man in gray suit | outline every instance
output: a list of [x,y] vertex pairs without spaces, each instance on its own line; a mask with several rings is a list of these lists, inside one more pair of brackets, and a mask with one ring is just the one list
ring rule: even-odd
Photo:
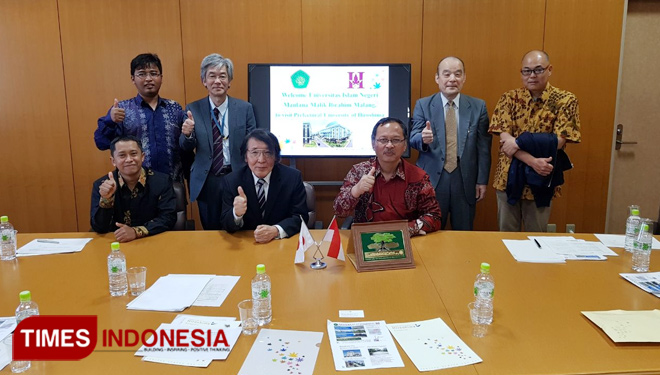
[[435,80],[441,92],[418,100],[415,106],[411,134],[411,146],[419,151],[417,165],[427,172],[434,187],[441,210],[442,217],[441,229],[445,229],[448,216],[453,230],[472,230],[475,213],[476,203],[484,198],[489,177],[491,158],[490,154],[492,137],[488,132],[489,120],[485,102],[480,99],[471,97],[460,93],[466,79],[465,68],[461,59],[451,56],[441,60],[438,65]]
[[210,95],[187,105],[188,120],[182,128],[179,142],[182,149],[188,151],[195,150],[195,158],[191,168],[190,181],[190,199],[198,203],[202,225],[205,230],[221,230],[222,191],[221,184],[223,176],[245,165],[245,160],[241,158],[240,147],[246,134],[257,128],[253,109],[250,103],[227,96],[233,77],[233,64],[231,60],[218,54],[212,54],[205,57],[201,64],[201,80]]

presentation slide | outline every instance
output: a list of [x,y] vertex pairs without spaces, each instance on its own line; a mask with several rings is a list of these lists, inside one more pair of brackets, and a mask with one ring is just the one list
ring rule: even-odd
[[388,116],[390,112],[390,67],[386,65],[380,66],[309,66],[280,66],[272,65],[270,69],[270,129],[279,139],[283,156],[370,156],[374,154],[370,140],[372,128],[380,118]]

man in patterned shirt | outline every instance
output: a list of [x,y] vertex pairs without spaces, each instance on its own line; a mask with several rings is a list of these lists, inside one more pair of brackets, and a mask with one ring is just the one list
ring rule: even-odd
[[[520,231],[523,223],[526,231],[541,232],[546,231],[550,213],[550,206],[545,206],[540,201],[536,201],[530,186],[526,185],[522,188],[522,197],[514,205],[507,201],[507,184],[513,157],[523,163],[539,176],[551,178],[556,165],[553,157],[537,155],[537,157],[522,149],[517,141],[519,136],[526,132],[532,135],[542,133],[552,134],[558,150],[564,148],[567,142],[581,142],[578,101],[574,94],[554,87],[548,83],[553,68],[546,52],[534,49],[524,56],[522,62],[521,76],[524,87],[510,91],[502,95],[493,113],[489,132],[500,135],[500,153],[493,186],[496,190],[498,207],[498,222],[500,231]],[[554,189],[554,197],[560,196],[560,185]]]
[[101,233],[113,231],[117,242],[128,242],[138,238],[156,234],[172,229],[176,221],[176,199],[171,180],[168,175],[143,167],[144,154],[139,140],[132,136],[117,137],[110,145],[112,163],[116,170],[96,180],[93,185],[91,207],[91,225],[94,231]]
[[177,102],[160,97],[159,92],[162,82],[162,65],[158,55],[147,53],[136,56],[131,62],[131,79],[139,94],[131,99],[120,101],[116,99],[106,115],[98,119],[98,127],[94,134],[95,144],[100,151],[109,149],[111,141],[117,137],[128,135],[134,136],[141,141],[144,152],[144,166],[156,171],[167,174],[175,181],[183,181],[183,171],[179,141],[182,123],[191,121]]
[[435,196],[435,191],[425,171],[403,160],[402,156],[406,149],[407,127],[399,119],[388,117],[378,121],[373,129],[371,138],[376,157],[364,162],[354,165],[347,175],[334,204],[335,215],[346,218],[354,210],[354,221],[358,223],[397,220],[407,220],[409,229],[411,235],[424,234],[438,230],[441,224],[441,212]]

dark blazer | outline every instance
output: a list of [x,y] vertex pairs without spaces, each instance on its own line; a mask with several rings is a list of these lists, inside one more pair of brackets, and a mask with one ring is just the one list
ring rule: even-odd
[[[179,140],[180,147],[186,151],[195,150],[195,156],[190,173],[190,198],[191,202],[196,200],[203,187],[211,167],[213,156],[213,139],[211,113],[211,108],[208,96],[189,104],[186,109],[192,112],[195,123],[195,129],[190,138],[181,133]],[[252,105],[242,100],[228,97],[228,111],[229,140],[232,170],[237,170],[245,165],[245,161],[240,156],[240,146],[246,134],[257,128]]]
[[[254,230],[259,224],[274,225],[280,225],[289,236],[297,234],[301,226],[301,218],[307,223],[308,217],[308,211],[306,203],[306,194],[302,178],[301,172],[297,170],[281,164],[276,163],[272,171],[265,209],[265,214],[263,219],[259,208],[254,180],[251,170],[246,166],[232,172],[222,179],[223,191],[222,215],[221,220],[224,229],[231,233],[240,230]],[[247,198],[247,210],[243,218],[243,227],[237,226],[234,220],[233,211],[233,201],[238,194],[237,190],[240,185],[242,187]]]
[[[460,166],[464,190],[469,204],[476,204],[476,184],[484,185],[488,184],[491,162],[491,147],[492,135],[488,133],[489,120],[485,102],[480,99],[461,94],[459,101],[459,123],[457,139],[457,154],[460,159]],[[436,190],[444,167],[446,152],[445,126],[444,109],[441,96],[439,92],[431,96],[419,99],[414,107],[413,123],[410,138],[411,147],[420,150],[417,165],[428,173],[432,184]],[[421,133],[426,125],[426,121],[430,121],[434,136],[433,142],[428,145],[423,143]]]

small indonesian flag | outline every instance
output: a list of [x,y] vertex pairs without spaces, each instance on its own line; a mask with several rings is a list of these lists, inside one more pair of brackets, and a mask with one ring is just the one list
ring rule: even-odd
[[303,263],[305,259],[305,251],[309,248],[314,244],[314,240],[311,234],[308,229],[304,220],[301,220],[301,227],[299,237],[298,246],[295,257],[294,263]]
[[343,261],[345,260],[343,248],[340,237],[339,230],[338,226],[336,222],[336,217],[334,217],[330,224],[323,240],[324,241],[330,242],[330,246],[328,250],[327,256],[338,259]]

